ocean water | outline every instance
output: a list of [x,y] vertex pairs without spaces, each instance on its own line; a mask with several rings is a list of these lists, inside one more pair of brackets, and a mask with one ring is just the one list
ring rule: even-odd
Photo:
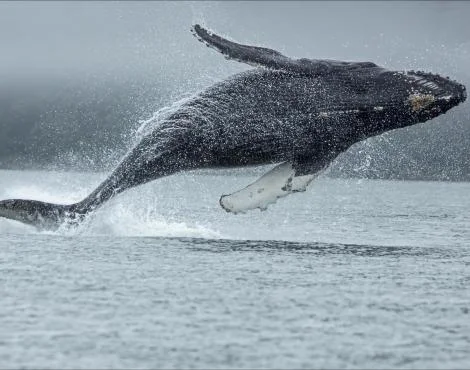
[[[264,212],[255,211],[242,215],[228,214],[218,206],[219,196],[247,185],[263,172],[239,170],[231,171],[185,173],[162,179],[126,192],[112,200],[77,228],[63,228],[55,232],[40,232],[16,222],[0,219],[0,368],[404,368],[467,368],[470,364],[470,183],[344,180],[321,177],[304,193],[287,196]],[[26,198],[68,203],[80,200],[107,175],[101,174],[17,171],[0,171],[0,198]]]

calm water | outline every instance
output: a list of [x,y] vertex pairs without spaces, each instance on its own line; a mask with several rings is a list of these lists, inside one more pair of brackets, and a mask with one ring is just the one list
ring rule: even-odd
[[[170,368],[193,367],[228,368],[239,367],[468,368],[470,361],[470,183],[440,183],[318,179],[306,193],[288,196],[264,212],[255,211],[244,215],[228,215],[217,205],[220,194],[236,190],[254,180],[259,173],[235,171],[218,173],[187,173],[163,179],[129,191],[106,205],[77,229],[63,229],[53,233],[40,233],[12,221],[0,220],[0,367],[97,368],[111,367]],[[62,202],[76,201],[85,196],[105,175],[0,171],[0,198],[20,197]]]

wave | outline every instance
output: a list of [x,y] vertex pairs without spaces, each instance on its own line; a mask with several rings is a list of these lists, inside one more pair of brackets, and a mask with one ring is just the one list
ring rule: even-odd
[[[464,246],[468,245],[469,232],[468,197],[469,184],[463,183],[403,182],[398,181],[319,179],[304,193],[291,195],[290,199],[282,199],[265,212],[254,211],[239,215],[228,214],[221,209],[218,202],[221,194],[242,188],[256,179],[258,174],[240,171],[229,176],[222,176],[209,173],[182,173],[160,179],[124,192],[89,216],[78,226],[65,225],[55,232],[39,232],[34,228],[12,221],[0,218],[0,234],[46,234],[62,236],[93,237],[152,237],[205,239],[209,245],[212,240],[231,240],[230,248],[237,248],[237,242],[247,246],[247,240],[262,240],[278,249],[285,242],[308,243],[316,245],[320,242],[336,246],[375,246],[379,248]],[[64,204],[76,202],[86,196],[107,174],[16,171],[0,171],[0,199],[16,198],[41,200]],[[217,248],[225,248],[221,241]]]
[[452,248],[413,246],[396,246],[365,244],[326,243],[322,242],[301,242],[277,240],[244,240],[222,239],[180,238],[178,238],[181,243],[188,245],[189,249],[196,251],[214,253],[249,252],[258,252],[262,253],[283,252],[320,256],[329,255],[349,255],[365,257],[378,257],[393,256],[397,257],[416,256],[426,256],[432,258],[443,258],[468,257],[469,252],[465,249]]

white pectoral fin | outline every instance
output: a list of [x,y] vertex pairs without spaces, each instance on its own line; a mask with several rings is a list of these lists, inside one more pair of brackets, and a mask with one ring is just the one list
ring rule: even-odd
[[275,203],[278,199],[286,196],[292,193],[305,191],[307,187],[314,178],[318,176],[318,173],[310,174],[299,176],[295,176],[295,169],[291,162],[285,162],[277,166],[253,183],[242,189],[229,195],[223,195],[220,199],[221,206],[228,212],[237,213],[241,213],[258,208],[265,211],[269,205]]
[[223,195],[220,199],[220,204],[227,212],[238,213],[242,213],[249,210],[258,208],[264,211],[270,203],[274,203],[278,198],[286,196],[291,192],[293,179],[295,175],[295,170],[290,162],[285,162],[277,166],[253,183],[238,191],[228,195]]

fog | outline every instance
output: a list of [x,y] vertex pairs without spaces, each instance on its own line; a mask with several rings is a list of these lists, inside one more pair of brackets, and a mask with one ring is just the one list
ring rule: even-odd
[[[115,165],[132,143],[133,132],[139,125],[139,120],[149,118],[154,111],[232,74],[250,67],[227,59],[198,42],[189,31],[192,24],[199,23],[238,41],[277,49],[288,56],[350,60],[370,60],[393,70],[419,69],[443,74],[470,86],[470,3],[442,1],[425,2],[262,2],[0,2],[0,168],[52,168],[105,170]],[[379,137],[357,145],[340,158],[332,170],[331,175],[394,178],[470,180],[470,108],[468,102],[430,122]]]

